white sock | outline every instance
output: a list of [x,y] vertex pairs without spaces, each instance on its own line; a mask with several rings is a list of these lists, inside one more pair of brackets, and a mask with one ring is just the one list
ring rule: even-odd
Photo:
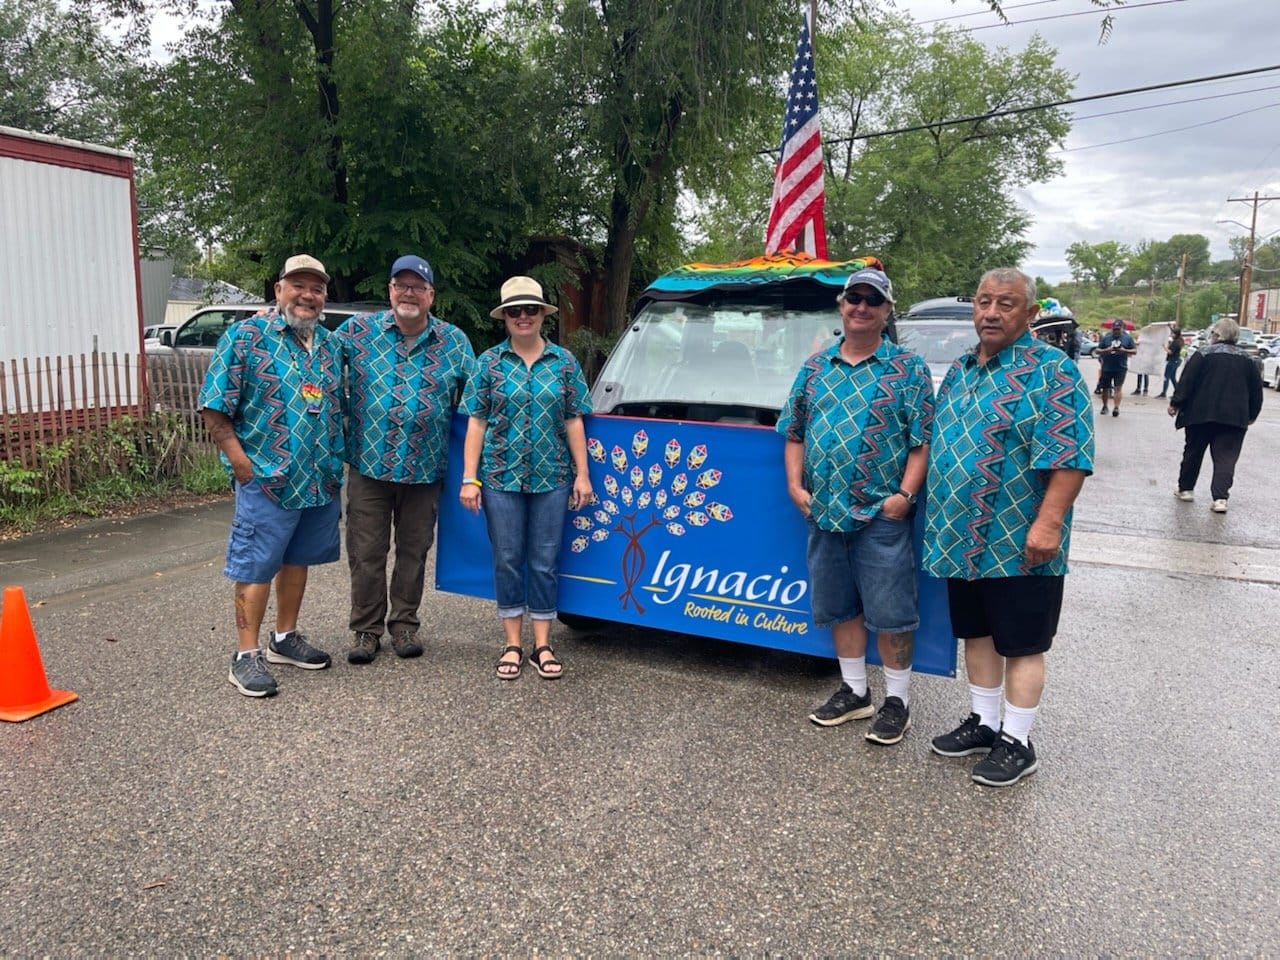
[[237,650],[237,659],[248,657],[260,651],[258,648],[251,648],[243,650]]
[[274,632],[275,639],[277,643],[281,641],[290,633],[295,631],[287,631],[283,632],[279,631]]
[[1025,745],[1029,743],[1029,732],[1038,710],[1038,706],[1027,708],[1018,707],[1011,704],[1006,701],[1004,707],[1004,721],[1003,732]]
[[1002,700],[1002,687],[986,688],[970,683],[969,688],[971,696],[972,712],[978,714],[981,723],[994,731],[1000,730],[1000,708]]
[[909,706],[909,686],[912,672],[911,668],[903,669],[896,669],[883,667],[886,689],[886,696],[896,696],[901,700],[904,706]]
[[860,697],[866,694],[867,689],[866,658],[864,656],[855,658],[838,657],[843,682],[849,686],[854,694]]

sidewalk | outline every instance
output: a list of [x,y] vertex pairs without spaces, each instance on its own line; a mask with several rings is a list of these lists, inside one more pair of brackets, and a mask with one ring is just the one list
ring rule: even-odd
[[74,591],[84,591],[208,560],[224,548],[233,505],[230,498],[219,502],[182,507],[120,519],[102,519],[0,543],[0,582],[22,586],[31,602]]

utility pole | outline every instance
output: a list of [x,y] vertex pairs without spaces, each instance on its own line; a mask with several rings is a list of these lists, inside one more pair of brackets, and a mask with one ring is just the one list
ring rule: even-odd
[[1237,319],[1241,326],[1247,326],[1248,304],[1250,293],[1256,231],[1257,212],[1259,203],[1280,200],[1280,197],[1261,197],[1256,190],[1251,198],[1228,198],[1228,202],[1237,202],[1250,203],[1252,207],[1251,224],[1246,258],[1242,269],[1241,278],[1240,304]]
[[1182,256],[1179,274],[1179,284],[1175,307],[1175,318],[1174,325],[1181,330],[1180,314],[1182,298],[1184,289],[1187,258],[1185,251]]

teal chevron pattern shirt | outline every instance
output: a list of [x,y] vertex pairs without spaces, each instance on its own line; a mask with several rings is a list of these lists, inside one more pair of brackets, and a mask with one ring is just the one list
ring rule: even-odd
[[336,348],[347,375],[347,462],[363,476],[389,482],[423,484],[441,481],[446,468],[450,419],[475,366],[475,354],[465,334],[456,327],[431,315],[423,332],[410,338],[401,333],[390,310],[351,317],[335,331]]
[[844,337],[806,361],[796,377],[776,428],[786,439],[804,444],[803,483],[812,496],[811,517],[820,530],[840,532],[854,531],[876,516],[885,500],[900,488],[909,450],[929,442],[933,415],[932,379],[924,359],[884,338],[871,356],[851,366],[839,353]]
[[509,339],[479,355],[477,375],[468,382],[461,407],[463,413],[487,422],[479,478],[485,486],[505,491],[543,494],[571,481],[574,468],[567,444],[565,420],[591,413],[591,402],[582,369],[571,353],[548,341],[542,353],[529,368],[514,351]]
[[227,329],[218,342],[199,394],[198,407],[223,413],[231,419],[233,429],[253,467],[253,474],[267,494],[287,510],[327,505],[339,491],[343,480],[343,442],[340,371],[331,333],[317,325],[310,353],[301,346],[280,314],[273,312],[240,320]]
[[1029,568],[1024,559],[1025,538],[1044,498],[1049,472],[1065,468],[1093,472],[1094,432],[1090,396],[1074,362],[1057,349],[1040,343],[1026,333],[982,366],[974,349],[954,362],[940,386],[928,474],[923,569],[934,576],[969,580],[1032,575],[1056,576],[1066,574],[1072,513],[1066,513],[1059,556],[1046,563]]

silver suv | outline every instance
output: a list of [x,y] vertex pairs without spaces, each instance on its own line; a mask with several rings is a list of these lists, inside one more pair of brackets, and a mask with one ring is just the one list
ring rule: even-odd
[[[145,350],[152,403],[157,407],[178,410],[193,410],[215,347],[224,332],[235,322],[271,309],[273,305],[262,303],[213,304],[199,309],[175,329],[162,330],[159,341],[146,341]],[[388,305],[376,303],[351,303],[347,304],[327,304],[321,322],[326,329],[333,330],[351,316],[388,309]]]

